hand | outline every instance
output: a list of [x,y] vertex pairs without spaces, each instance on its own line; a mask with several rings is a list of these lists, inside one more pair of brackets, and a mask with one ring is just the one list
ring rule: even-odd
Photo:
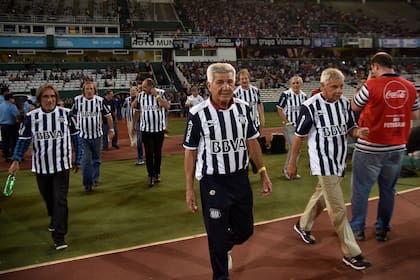
[[186,192],[186,200],[187,206],[190,210],[192,213],[196,213],[198,210],[198,208],[196,200],[196,195],[194,190],[191,190]]
[[368,75],[367,80],[374,78],[376,78],[374,73],[371,71],[369,71]]
[[261,179],[263,187],[263,189],[261,192],[261,196],[265,197],[270,195],[272,192],[272,183],[266,171],[261,173]]
[[289,165],[287,167],[286,171],[287,175],[290,179],[291,180],[295,179],[296,177],[297,172],[297,168],[296,165],[293,165],[289,163]]
[[116,132],[112,129],[113,130],[109,129],[108,131],[108,135],[109,139],[112,139],[114,137],[115,133]]
[[156,89],[154,88],[153,87],[150,91],[155,98],[158,94]]
[[20,167],[20,163],[18,161],[14,160],[11,164],[8,170],[8,173],[14,175],[19,171]]
[[80,170],[80,165],[78,164],[74,164],[72,168],[75,174],[76,173]]
[[362,139],[367,137],[368,136],[370,131],[368,127],[359,127],[361,128],[357,128],[356,135],[356,137],[361,138],[362,138]]

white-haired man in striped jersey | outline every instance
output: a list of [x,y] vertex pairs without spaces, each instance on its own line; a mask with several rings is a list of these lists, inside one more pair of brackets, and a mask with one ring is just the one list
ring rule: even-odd
[[234,98],[235,80],[235,70],[233,66],[227,63],[214,63],[207,68],[207,86],[210,92],[210,98],[191,108],[188,117],[184,140],[185,155],[184,162],[184,167],[186,179],[186,202],[189,209],[194,213],[198,211],[196,196],[194,188],[194,174],[200,185],[202,208],[207,235],[214,280],[229,280],[229,269],[232,263],[230,253],[234,245],[244,243],[253,233],[253,198],[247,170],[250,157],[257,166],[263,187],[262,195],[266,196],[272,193],[272,185],[263,162],[262,152],[257,139],[259,135],[252,118],[249,106],[242,100]]
[[369,128],[358,128],[348,99],[343,96],[344,76],[340,70],[333,68],[328,68],[322,72],[320,81],[322,92],[310,98],[302,104],[297,121],[295,136],[293,142],[290,160],[287,169],[287,175],[292,179],[296,178],[297,170],[297,157],[304,139],[308,138],[308,149],[310,161],[311,174],[318,177],[318,182],[315,191],[311,197],[299,221],[293,227],[307,245],[317,242],[311,233],[315,220],[326,206],[330,218],[340,242],[340,246],[344,255],[343,262],[354,269],[361,270],[368,268],[371,264],[362,255],[346,216],[346,208],[341,187],[341,182],[345,173],[347,150],[347,134],[357,137],[366,137],[369,133]]

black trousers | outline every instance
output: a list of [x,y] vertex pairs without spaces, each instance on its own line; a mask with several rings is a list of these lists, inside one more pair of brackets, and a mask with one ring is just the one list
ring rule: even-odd
[[[45,202],[48,214],[51,218],[52,226],[55,230],[54,235],[58,239],[63,239],[67,232],[68,228],[68,210],[67,197],[69,186],[69,170],[65,170],[54,174],[36,174],[36,177],[39,190]],[[56,241],[64,241],[62,240],[53,240]]]
[[200,181],[200,186],[203,216],[208,238],[208,243],[211,263],[213,271],[213,280],[229,280],[227,252],[232,249],[234,245],[241,244],[247,240],[253,233],[253,196],[251,187],[249,182],[248,173],[245,169],[232,174],[224,175],[205,175]]
[[1,132],[2,144],[3,156],[6,160],[12,156],[14,151],[15,146],[18,138],[18,135],[19,125],[17,124],[13,125],[1,125]]
[[158,132],[146,132],[142,131],[142,139],[144,147],[146,159],[147,172],[149,177],[153,177],[159,175],[160,175],[160,171],[162,154],[162,149],[164,138],[164,131]]

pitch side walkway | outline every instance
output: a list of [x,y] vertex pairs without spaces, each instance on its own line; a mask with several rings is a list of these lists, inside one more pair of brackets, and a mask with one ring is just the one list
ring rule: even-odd
[[[255,226],[255,234],[246,244],[235,247],[233,253],[233,268],[230,279],[238,280],[323,279],[417,279],[420,272],[420,240],[418,236],[420,229],[420,187],[415,190],[397,194],[395,214],[393,221],[394,228],[388,242],[377,242],[374,237],[374,219],[376,214],[377,200],[372,200],[369,205],[370,214],[367,223],[367,240],[359,243],[365,256],[373,262],[373,267],[363,272],[354,271],[342,264],[338,242],[326,213],[322,213],[312,230],[319,243],[312,245],[304,244],[292,228],[298,217],[292,217]],[[128,249],[124,251],[104,253],[104,255],[88,256],[8,273],[0,274],[0,279],[16,280],[25,279],[55,279],[66,280],[70,279],[111,280],[119,279],[130,280],[199,280],[212,279],[205,235],[182,240]]]

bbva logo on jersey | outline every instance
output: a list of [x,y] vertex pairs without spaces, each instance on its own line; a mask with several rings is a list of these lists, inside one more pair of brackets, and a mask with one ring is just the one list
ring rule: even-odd
[[57,131],[40,131],[35,133],[35,139],[37,140],[41,140],[58,139],[63,138],[63,132],[59,130],[55,130]]
[[327,127],[322,127],[322,132],[325,138],[326,137],[332,137],[340,135],[345,135],[347,132],[347,126],[344,124],[340,125],[334,125]]
[[236,139],[229,139],[215,140],[211,141],[211,152],[214,153],[228,153],[232,151],[236,152],[242,150],[246,150],[246,144],[244,139],[242,138]]

